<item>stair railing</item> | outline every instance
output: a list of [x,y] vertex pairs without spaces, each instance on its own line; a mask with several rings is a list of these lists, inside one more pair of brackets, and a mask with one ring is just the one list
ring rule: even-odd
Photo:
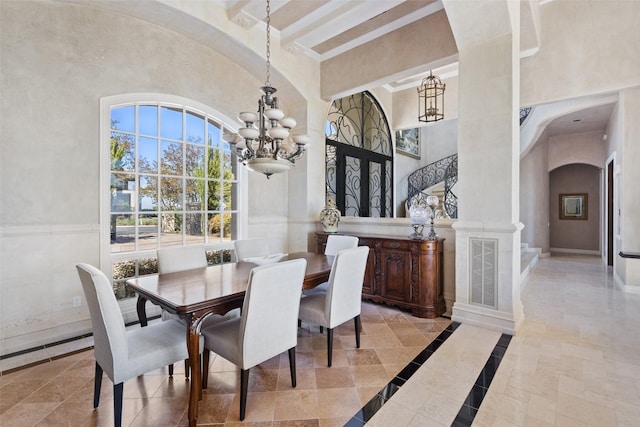
[[450,218],[457,218],[457,202],[458,198],[452,191],[453,186],[457,183],[458,177],[458,158],[456,154],[455,158],[447,168],[445,175],[445,182],[444,199],[443,203],[445,211]]
[[[455,160],[455,172],[456,176],[455,179],[457,182],[457,154],[454,154],[427,165],[415,171],[408,176],[408,194],[409,206],[413,197],[422,191],[440,182],[444,181],[447,174],[447,170]],[[445,183],[445,207],[447,203],[446,182]],[[457,213],[457,199],[453,202],[456,206],[455,211]],[[456,183],[454,180],[451,186]],[[453,218],[450,214],[447,209],[447,213]],[[449,192],[455,197],[451,191]]]

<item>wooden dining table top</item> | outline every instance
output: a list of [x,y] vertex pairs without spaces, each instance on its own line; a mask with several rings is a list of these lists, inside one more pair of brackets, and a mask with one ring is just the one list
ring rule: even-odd
[[[243,299],[248,284],[249,274],[257,265],[250,262],[236,262],[216,265],[195,269],[171,273],[143,276],[127,280],[127,286],[137,292],[139,296],[153,303],[161,306],[168,311],[180,315],[190,314],[203,310],[209,310],[216,307],[233,306]],[[303,289],[310,289],[327,280],[330,274],[333,257],[309,252],[298,252],[285,255],[279,262],[296,259],[306,259],[307,263]]]

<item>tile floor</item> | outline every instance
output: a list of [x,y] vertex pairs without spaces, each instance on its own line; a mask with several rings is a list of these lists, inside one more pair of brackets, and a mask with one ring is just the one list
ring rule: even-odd
[[[450,324],[449,318],[419,319],[391,307],[363,302],[361,348],[356,350],[353,321],[334,330],[333,368],[327,368],[326,335],[304,323],[300,331],[296,354],[297,370],[297,389],[291,388],[287,353],[251,370],[245,426],[343,426],[367,402]],[[56,357],[57,348],[49,347],[0,361],[0,426],[113,426],[113,403],[112,384],[107,378],[103,382],[99,410],[94,412],[92,406],[94,359],[91,350],[86,350],[60,358]],[[189,382],[184,378],[184,364],[176,364],[173,378],[169,378],[165,368],[125,382],[124,395],[123,426],[187,426]],[[199,412],[198,425],[234,425],[239,422],[239,373],[237,367],[212,354],[208,389],[203,394]],[[85,349],[92,339],[83,338],[79,341],[65,343],[60,346],[64,354],[72,351],[75,344]],[[24,368],[20,366],[44,359],[51,361]]]
[[[526,319],[517,335],[508,340],[499,333],[467,325],[450,324],[449,319],[423,320],[385,306],[364,304],[362,349],[355,350],[352,323],[337,330],[333,368],[326,368],[326,336],[302,328],[297,352],[298,388],[290,389],[287,356],[273,360],[252,371],[246,421],[238,423],[237,370],[222,359],[213,359],[209,384],[200,406],[199,421],[203,425],[287,426],[429,426],[638,426],[640,418],[640,295],[625,294],[614,287],[611,270],[601,265],[599,256],[562,255],[541,259],[527,278],[522,293]],[[94,361],[89,350],[34,366],[5,373],[20,362],[4,359],[0,365],[4,373],[0,378],[0,426],[112,426],[111,382],[104,380],[100,410],[93,412],[91,405]],[[175,377],[168,378],[164,369],[125,383],[124,424],[132,426],[185,426],[188,384],[177,365]],[[22,364],[38,356],[24,355]]]

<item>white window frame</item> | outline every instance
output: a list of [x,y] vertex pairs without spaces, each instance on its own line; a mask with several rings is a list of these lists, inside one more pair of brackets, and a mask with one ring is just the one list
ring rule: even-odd
[[[146,250],[111,254],[110,225],[111,195],[109,190],[110,172],[111,109],[127,105],[148,103],[187,109],[191,111],[198,112],[207,117],[211,117],[225,128],[237,133],[237,121],[216,110],[211,107],[190,99],[178,96],[156,93],[131,93],[100,98],[100,208],[100,268],[113,283],[113,275],[112,266],[114,262],[144,257],[156,257],[156,250]],[[236,217],[238,238],[246,235],[248,226],[247,206],[248,208],[247,174],[246,167],[237,167],[237,213]],[[126,322],[137,320],[137,315],[135,311],[135,297],[119,301]],[[209,244],[205,245],[207,250],[233,249],[233,241]]]

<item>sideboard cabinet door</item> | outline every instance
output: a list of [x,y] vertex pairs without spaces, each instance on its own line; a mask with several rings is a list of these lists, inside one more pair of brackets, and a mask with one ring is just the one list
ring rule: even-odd
[[[359,239],[359,245],[370,247],[370,251],[363,283],[362,295],[363,299],[396,306],[409,311],[416,317],[433,318],[441,316],[446,310],[443,292],[443,257],[444,239],[439,239],[435,241],[415,240],[404,237],[360,235],[356,235]],[[316,233],[318,253],[324,253],[327,237],[327,233]]]
[[393,241],[384,241],[380,252],[381,264],[381,277],[380,296],[386,300],[390,300],[404,302],[411,302],[411,254],[405,244]]

